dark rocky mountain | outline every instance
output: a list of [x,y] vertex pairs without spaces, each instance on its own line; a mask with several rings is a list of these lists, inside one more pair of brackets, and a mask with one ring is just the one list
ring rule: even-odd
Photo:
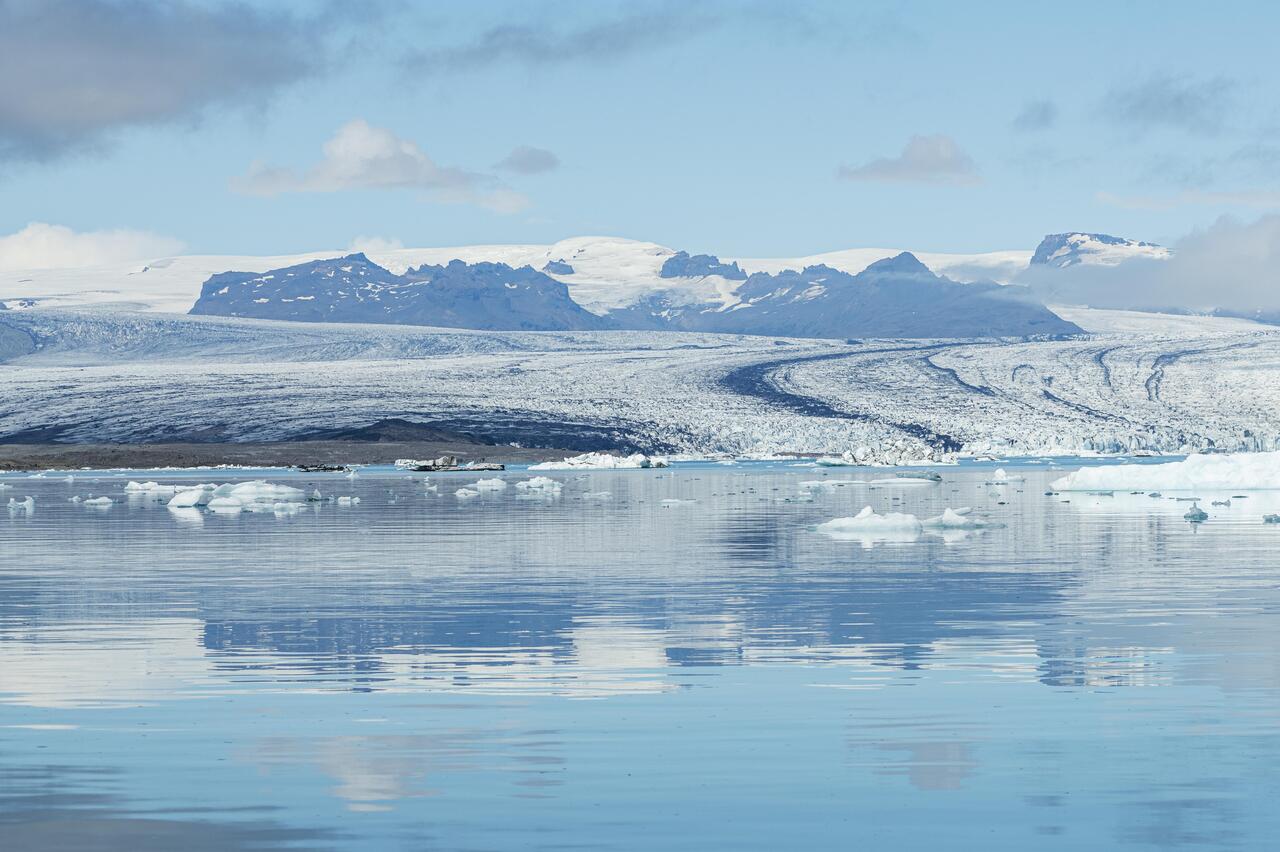
[[727,310],[699,305],[682,305],[670,294],[657,294],[629,309],[609,314],[620,326],[639,327],[648,317],[651,326],[697,331],[823,338],[874,337],[952,337],[1057,336],[1081,333],[1081,328],[1060,318],[1030,297],[1025,288],[987,283],[962,284],[936,275],[909,252],[875,262],[855,276],[823,265],[773,274],[752,273],[737,291],[740,302]]
[[734,264],[724,264],[712,256],[679,254],[671,258],[680,278],[713,274],[741,281],[736,293],[739,301],[728,308],[676,283],[602,317],[587,311],[571,299],[566,285],[528,266],[516,268],[501,263],[452,261],[446,265],[424,265],[398,276],[359,253],[260,273],[226,272],[209,277],[191,313],[311,322],[386,323],[492,330],[676,330],[818,338],[883,337],[991,337],[1074,334],[1081,331],[1031,298],[1025,288],[987,283],[962,284],[934,274],[909,252],[879,261],[855,275],[821,265],[780,272],[747,274]]
[[691,255],[683,251],[679,251],[666,260],[660,270],[659,275],[663,278],[696,277],[711,275],[718,275],[730,280],[746,280],[748,276],[735,262],[727,264],[721,262],[717,256],[703,254]]
[[339,258],[311,262],[263,273],[226,272],[209,277],[191,313],[198,314],[316,322],[386,323],[494,330],[591,330],[611,327],[608,321],[583,309],[569,297],[567,286],[530,267],[513,268],[501,263],[469,264],[456,260],[444,266],[424,265],[397,276],[358,253]]

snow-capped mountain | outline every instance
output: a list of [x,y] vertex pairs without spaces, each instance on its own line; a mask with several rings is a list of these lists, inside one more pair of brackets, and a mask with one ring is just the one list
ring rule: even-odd
[[581,308],[569,296],[567,286],[534,269],[487,262],[468,264],[456,259],[443,266],[425,264],[397,275],[369,260],[363,253],[357,253],[338,258],[315,261],[263,273],[226,272],[212,275],[204,285],[191,314],[318,322],[381,323],[495,330],[589,330],[609,327],[606,320]]
[[1076,232],[1047,235],[1040,243],[1030,261],[1030,265],[1063,268],[1075,265],[1098,265],[1113,266],[1135,258],[1164,259],[1170,255],[1169,249],[1158,245],[1104,234]]

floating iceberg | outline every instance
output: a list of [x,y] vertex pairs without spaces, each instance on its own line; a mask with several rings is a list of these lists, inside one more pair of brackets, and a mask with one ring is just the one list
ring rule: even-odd
[[972,516],[969,506],[956,509],[946,508],[941,515],[926,519],[921,523],[926,529],[935,530],[968,530],[984,528],[992,525],[988,521]]
[[174,509],[181,508],[190,508],[206,505],[211,498],[216,486],[211,485],[205,486],[201,485],[177,492],[167,503],[168,508]]
[[537,476],[527,480],[515,483],[516,490],[535,493],[546,496],[558,495],[562,489],[562,482],[543,476]]
[[463,487],[458,489],[454,492],[456,499],[463,500],[478,497],[480,492],[471,488]]
[[1240,491],[1280,489],[1280,452],[1217,454],[1193,455],[1181,461],[1156,464],[1130,464],[1100,467],[1086,467],[1054,481],[1051,486],[1056,491],[1147,490],[1172,491]]
[[10,498],[8,502],[8,507],[11,512],[22,511],[29,513],[33,512],[35,507],[35,502],[32,497],[28,496],[24,500],[19,501],[14,498]]
[[110,498],[103,496],[95,498],[91,497],[82,501],[84,506],[111,506],[114,502]]
[[1009,475],[1004,468],[997,468],[994,472],[992,478],[985,483],[989,485],[1005,485],[1026,480],[1024,476],[1018,475]]
[[856,531],[896,530],[906,530],[918,533],[922,530],[922,524],[915,515],[906,513],[895,513],[877,514],[869,504],[856,515],[851,517],[837,518],[818,525],[816,530],[826,533],[834,533]]
[[488,479],[482,479],[467,487],[475,490],[479,492],[486,492],[501,491],[507,489],[507,484],[504,480],[497,478],[490,478]]
[[528,470],[565,470],[588,469],[641,469],[667,467],[669,463],[666,459],[644,455],[639,453],[627,456],[617,456],[606,453],[586,453],[558,461],[552,461],[531,465]]

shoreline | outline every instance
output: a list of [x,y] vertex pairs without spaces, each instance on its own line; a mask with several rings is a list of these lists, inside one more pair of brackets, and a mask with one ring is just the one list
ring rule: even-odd
[[474,443],[465,441],[392,441],[310,440],[253,443],[35,444],[0,444],[0,472],[132,468],[137,469],[214,467],[221,465],[252,467],[291,467],[310,464],[350,465],[389,464],[400,458],[428,459],[451,454],[461,461],[521,464],[557,460],[577,454],[582,451],[552,448],[528,448]]

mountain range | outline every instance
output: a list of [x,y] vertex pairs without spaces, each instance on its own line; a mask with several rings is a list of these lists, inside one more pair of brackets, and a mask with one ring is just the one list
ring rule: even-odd
[[[677,253],[666,258],[658,273],[670,286],[599,315],[575,303],[566,284],[532,267],[454,259],[445,265],[422,264],[397,275],[359,253],[259,273],[227,272],[210,276],[190,313],[276,320],[405,324],[492,330],[672,330],[818,338],[881,337],[903,338],[1063,336],[1082,331],[1030,298],[1023,288],[987,282],[960,283],[934,274],[912,254],[906,252],[874,262],[855,275],[822,264],[776,273],[746,273],[735,263],[724,263],[714,256]],[[734,286],[717,289],[718,298],[689,298],[710,277]],[[573,268],[568,262],[553,259],[542,268]]]
[[877,248],[852,249],[794,258],[727,258],[679,251],[654,243],[609,237],[579,237],[544,245],[489,245],[409,249],[382,245],[360,252],[263,257],[179,256],[107,267],[0,271],[0,307],[16,309],[99,306],[117,309],[314,321],[420,324],[481,329],[664,329],[840,338],[882,336],[1015,336],[1072,334],[1077,329],[1035,300],[1039,291],[1017,286],[1029,271],[1094,264],[1113,265],[1131,257],[1165,257],[1169,251],[1151,244],[1100,234],[1077,232],[1047,236],[1037,249],[966,254],[916,253]]

